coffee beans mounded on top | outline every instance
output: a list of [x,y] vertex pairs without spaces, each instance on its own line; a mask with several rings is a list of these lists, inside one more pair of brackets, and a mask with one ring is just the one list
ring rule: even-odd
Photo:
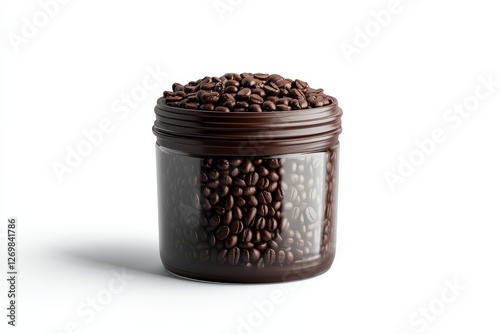
[[165,91],[158,102],[173,107],[221,112],[266,112],[300,110],[327,106],[334,103],[334,99],[324,93],[322,89],[315,89],[310,87],[306,81],[287,79],[278,74],[248,73],[228,73],[220,77],[213,77],[207,76],[184,85],[177,83],[172,84],[172,91]]

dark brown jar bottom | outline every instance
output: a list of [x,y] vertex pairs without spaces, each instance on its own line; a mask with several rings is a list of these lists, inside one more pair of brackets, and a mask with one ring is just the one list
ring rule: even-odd
[[294,264],[288,266],[257,269],[253,268],[235,267],[221,266],[217,267],[212,264],[204,264],[202,263],[190,266],[184,264],[182,268],[169,265],[164,259],[164,255],[160,254],[164,267],[171,273],[175,275],[190,279],[205,281],[228,283],[275,283],[295,281],[319,276],[329,270],[332,265],[335,255],[335,251],[329,255],[319,258],[295,262]]

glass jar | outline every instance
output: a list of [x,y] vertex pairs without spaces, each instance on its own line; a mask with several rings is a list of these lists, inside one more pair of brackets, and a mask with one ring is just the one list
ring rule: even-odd
[[325,107],[283,112],[247,113],[188,110],[159,104],[155,107],[156,119],[153,131],[156,136],[160,253],[162,261],[167,270],[175,274],[193,279],[224,282],[270,283],[288,281],[316,276],[329,270],[335,255],[338,172],[338,137],[341,131],[341,111],[336,100],[333,104]]

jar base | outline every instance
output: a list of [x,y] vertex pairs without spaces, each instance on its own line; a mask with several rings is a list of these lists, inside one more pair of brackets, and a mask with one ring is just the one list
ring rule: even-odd
[[192,270],[174,267],[163,262],[165,268],[172,274],[184,279],[206,282],[227,283],[280,283],[301,280],[316,277],[326,272],[331,268],[334,258],[334,253],[331,256],[297,263],[291,266],[266,268],[261,269],[236,267],[226,267],[198,266]]

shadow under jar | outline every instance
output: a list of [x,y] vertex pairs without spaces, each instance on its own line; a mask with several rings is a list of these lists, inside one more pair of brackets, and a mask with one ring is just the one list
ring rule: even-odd
[[172,273],[193,279],[224,282],[269,283],[303,279],[321,274],[329,269],[335,256],[339,138],[342,112],[335,99],[330,106],[302,110],[260,113],[220,112],[181,109],[158,103],[155,109],[156,119],[153,131],[157,138],[156,146],[159,211],[160,253],[163,264]]

